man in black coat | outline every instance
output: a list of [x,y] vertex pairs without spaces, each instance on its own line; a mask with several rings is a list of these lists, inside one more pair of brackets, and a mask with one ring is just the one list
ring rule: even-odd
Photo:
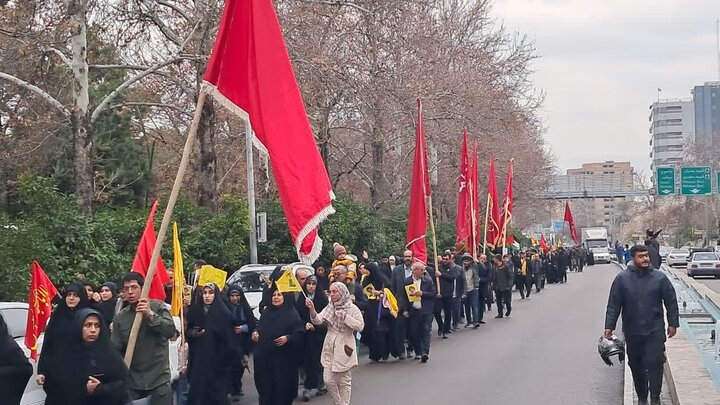
[[[403,253],[403,262],[395,267],[392,271],[390,282],[390,288],[395,296],[398,297],[405,294],[404,285],[407,278],[411,276],[412,272],[412,267],[414,260],[414,256],[412,250],[405,250]],[[412,343],[408,338],[408,319],[403,316],[398,316],[395,322],[393,322],[393,343],[397,352],[399,352],[399,359],[413,356],[413,350]],[[406,350],[406,340],[408,344]]]
[[0,393],[2,393],[2,404],[15,405],[20,403],[25,388],[29,379],[33,373],[33,368],[18,345],[10,334],[7,326],[1,314],[0,317]]
[[[502,318],[510,315],[512,308],[511,302],[512,296],[512,288],[514,280],[513,273],[508,263],[505,263],[502,255],[497,255],[493,258],[496,270],[496,276],[494,284],[494,288],[496,295],[496,303],[498,311],[496,318]],[[503,306],[507,307],[504,316],[503,314]]]
[[627,347],[628,363],[632,372],[635,388],[638,398],[638,405],[646,404],[649,390],[652,405],[659,405],[662,385],[665,344],[666,339],[664,313],[667,312],[667,338],[673,338],[679,325],[679,314],[675,290],[669,278],[651,266],[648,247],[638,245],[631,249],[632,263],[628,264],[626,271],[621,271],[615,278],[611,287],[606,312],[604,338],[611,339],[619,317],[622,312],[624,334]]
[[[417,262],[412,265],[412,275],[405,280],[404,286],[410,286],[410,292],[406,291],[398,297],[402,304],[403,314],[409,317],[409,338],[415,351],[415,359],[421,359],[422,363],[426,363],[429,357],[430,345],[430,338],[435,301],[436,291],[434,283],[430,276],[426,273],[424,264]],[[408,294],[421,299],[411,303]]]
[[442,338],[447,339],[452,330],[453,311],[454,307],[455,297],[458,291],[456,287],[458,280],[462,275],[462,271],[461,267],[455,264],[453,260],[452,255],[449,251],[445,251],[442,257],[442,261],[440,264],[440,268],[435,270],[435,276],[440,278],[440,283],[439,287],[444,319],[442,331]]
[[561,247],[557,255],[558,260],[558,264],[559,280],[561,284],[567,283],[567,271],[570,265],[570,256],[565,248]]
[[[478,320],[477,324],[485,324],[483,318],[486,302],[486,297],[488,294],[489,285],[491,281],[491,275],[487,265],[487,256],[483,254],[480,256],[477,264],[479,285],[478,288]],[[488,310],[490,310],[490,304],[488,304]]]

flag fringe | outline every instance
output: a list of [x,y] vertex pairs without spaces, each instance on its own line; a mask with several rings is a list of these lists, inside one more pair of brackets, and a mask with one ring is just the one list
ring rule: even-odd
[[[217,87],[208,82],[203,81],[202,89],[204,89],[208,95],[212,96],[216,101],[229,111],[244,120],[249,121],[249,114],[245,111],[236,105],[222,94],[217,88]],[[252,140],[253,146],[266,156],[269,156],[269,152],[265,146],[255,135],[253,130]]]
[[409,246],[418,241],[426,238],[426,234],[424,234],[412,240],[405,245],[406,250]]
[[321,222],[325,220],[330,215],[336,212],[333,206],[329,205],[320,211],[319,213],[309,220],[307,224],[301,229],[295,241],[295,246],[299,259],[304,263],[309,265],[319,258],[322,251],[322,240],[316,235],[311,252],[305,256],[300,250],[303,241],[313,230],[318,228]]

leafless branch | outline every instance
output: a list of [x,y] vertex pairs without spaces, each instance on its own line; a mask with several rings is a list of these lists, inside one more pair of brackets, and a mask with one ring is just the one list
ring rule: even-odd
[[58,101],[49,94],[43,90],[36,86],[14,76],[0,71],[0,79],[3,79],[21,87],[31,91],[51,105],[60,111],[68,120],[71,116],[71,112],[64,106]]

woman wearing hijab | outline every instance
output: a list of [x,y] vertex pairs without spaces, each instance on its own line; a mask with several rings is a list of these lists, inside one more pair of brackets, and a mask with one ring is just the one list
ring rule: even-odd
[[234,401],[239,401],[241,396],[245,396],[242,389],[242,378],[248,363],[248,354],[252,352],[252,343],[250,336],[256,327],[257,321],[242,289],[238,284],[229,286],[228,291],[229,306],[233,323],[232,338],[231,343],[234,349],[232,352],[233,356],[231,363],[231,367],[228,377],[228,391]]
[[111,324],[115,315],[118,298],[118,292],[117,285],[112,282],[105,282],[100,288],[100,302],[96,304],[96,308],[103,317],[103,319],[107,325]]
[[392,351],[393,356],[396,356],[396,350],[392,349],[391,330],[392,322],[394,319],[391,315],[389,309],[384,307],[382,303],[382,296],[384,288],[389,287],[389,281],[381,271],[378,265],[374,262],[369,262],[360,267],[363,274],[361,286],[368,299],[367,307],[364,312],[364,319],[365,329],[362,334],[364,343],[369,347],[369,359],[375,362],[388,359]]
[[[296,308],[305,326],[305,334],[302,366],[305,371],[305,375],[303,397],[303,401],[309,401],[313,390],[317,389],[317,394],[322,395],[327,391],[321,381],[322,367],[320,361],[321,352],[327,329],[324,325],[314,325],[311,320],[309,311],[304,301],[300,300],[296,304]],[[319,289],[317,277],[315,275],[307,277],[303,289],[306,297],[313,302],[317,311],[321,311],[328,305],[328,301],[327,297],[323,291]]]
[[62,374],[55,377],[59,390],[53,403],[88,405],[126,405],[129,401],[127,390],[127,369],[123,360],[118,352],[111,346],[109,330],[101,315],[97,310],[87,307],[76,311],[73,324],[74,335],[71,342],[63,347],[65,367]]
[[254,353],[254,375],[255,383],[259,396],[259,405],[290,405],[297,395],[298,387],[298,360],[297,351],[301,342],[304,329],[302,321],[295,308],[293,300],[289,298],[292,294],[282,294],[273,283],[270,306],[269,304],[262,313],[258,328],[252,335],[252,340],[257,343]]
[[0,393],[2,393],[4,403],[11,405],[19,405],[25,388],[33,372],[31,365],[9,331],[4,319],[0,313]]
[[198,288],[188,311],[186,334],[189,347],[189,355],[187,376],[190,387],[188,398],[188,405],[211,405],[227,403],[226,380],[232,357],[232,316],[217,286],[212,283],[208,283]]
[[76,312],[90,306],[87,293],[83,285],[78,283],[71,283],[66,287],[64,296],[60,301],[57,307],[51,315],[44,333],[43,345],[39,357],[36,380],[38,384],[42,385],[47,397],[45,403],[46,405],[65,404],[69,403],[64,396],[63,377],[71,364],[67,346],[77,340],[77,327],[75,319]]
[[311,299],[306,300],[306,304],[309,310],[313,324],[317,325],[326,324],[328,331],[323,346],[321,358],[321,363],[324,368],[324,380],[330,394],[333,405],[350,405],[352,380],[351,369],[357,366],[358,362],[356,354],[357,348],[354,333],[363,329],[364,325],[363,317],[359,309],[352,303],[349,291],[343,283],[335,282],[330,287],[330,304],[318,314]]

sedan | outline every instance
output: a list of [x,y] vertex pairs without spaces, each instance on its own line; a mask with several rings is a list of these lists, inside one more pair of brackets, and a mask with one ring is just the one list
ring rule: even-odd
[[687,265],[690,252],[684,249],[673,249],[668,255],[666,261],[669,266],[683,265]]
[[697,252],[692,255],[687,267],[687,275],[691,277],[702,276],[712,276],[716,278],[720,278],[720,257],[718,254],[711,252]]

